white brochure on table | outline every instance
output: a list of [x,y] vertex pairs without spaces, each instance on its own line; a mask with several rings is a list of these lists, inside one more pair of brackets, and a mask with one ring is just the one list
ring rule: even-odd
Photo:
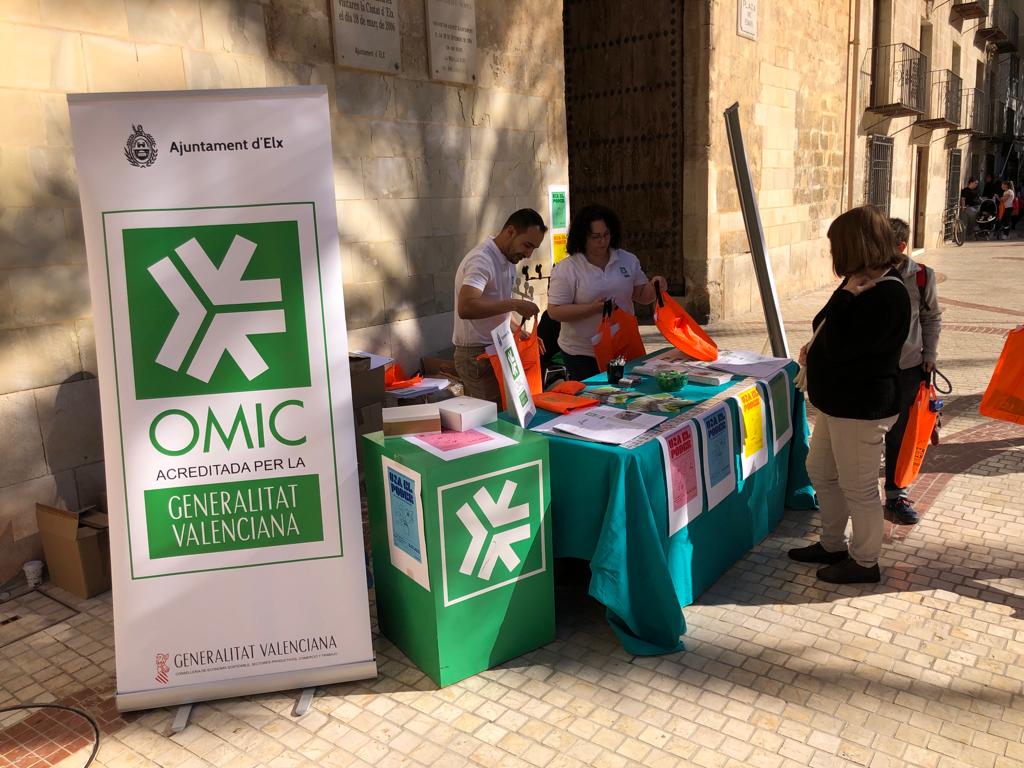
[[764,400],[761,395],[761,391],[755,383],[732,398],[737,404],[739,412],[741,465],[742,479],[745,479],[759,469],[767,464],[768,458],[766,413]]
[[736,489],[735,457],[731,417],[728,404],[724,403],[697,417],[697,422],[700,428],[703,447],[703,462],[707,507],[709,511]]
[[436,434],[412,435],[404,437],[407,441],[443,460],[450,461],[516,444],[516,440],[483,427],[477,427],[463,432],[446,431]]
[[706,365],[713,369],[737,375],[761,378],[768,378],[783,368],[792,361],[788,358],[779,358],[762,355],[748,351],[737,351],[719,350],[719,357]]
[[553,419],[535,428],[535,431],[567,435],[605,444],[621,445],[642,435],[650,429],[663,421],[668,417],[641,412],[625,410],[608,406],[597,406],[591,408],[579,410]]
[[661,445],[665,464],[665,474],[668,502],[668,536],[672,536],[701,514],[703,505],[703,488],[698,459],[699,451],[694,421],[688,421],[673,430],[658,436]]
[[766,381],[758,381],[759,386],[763,389],[764,395],[770,405],[772,418],[772,436],[773,455],[777,455],[793,434],[792,403],[792,389],[789,377],[788,371],[783,370]]

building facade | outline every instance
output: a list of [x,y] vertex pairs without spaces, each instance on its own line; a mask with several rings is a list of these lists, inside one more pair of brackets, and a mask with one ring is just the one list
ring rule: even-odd
[[547,184],[567,182],[560,8],[541,0],[476,0],[477,67],[475,84],[460,86],[430,80],[424,0],[395,0],[401,37],[401,65],[396,75],[384,75],[336,66],[332,35],[332,0],[80,0],[0,3],[0,436],[0,585],[40,552],[34,506],[37,501],[75,509],[98,502],[105,483],[89,290],[66,99],[66,93],[221,88],[326,84],[330,100],[336,189],[350,348],[392,355],[415,371],[423,354],[448,348],[451,340],[454,272],[462,256],[486,235],[496,233],[508,212],[525,205],[545,211]]
[[[967,177],[988,172],[1017,181],[1023,122],[1018,51],[1023,0],[825,0],[794,4],[759,0],[475,0],[477,64],[473,85],[454,85],[430,79],[424,0],[394,0],[402,44],[399,71],[384,76],[337,65],[331,23],[337,0],[17,0],[0,4],[0,434],[5,438],[0,473],[0,584],[39,551],[34,502],[77,508],[97,502],[104,482],[91,308],[66,101],[66,93],[325,84],[330,97],[335,177],[350,347],[393,356],[413,370],[422,356],[449,348],[453,306],[453,276],[461,256],[519,206],[546,211],[547,185],[569,183],[572,209],[597,201],[617,208],[623,220],[625,246],[636,253],[649,274],[664,273],[676,294],[700,321],[732,317],[760,306],[723,119],[725,109],[737,102],[749,164],[779,294],[789,296],[833,282],[826,231],[837,214],[868,201],[911,223],[914,248],[938,247],[945,238],[947,215]],[[529,269],[551,270],[546,243]],[[543,307],[544,280],[526,286]]]

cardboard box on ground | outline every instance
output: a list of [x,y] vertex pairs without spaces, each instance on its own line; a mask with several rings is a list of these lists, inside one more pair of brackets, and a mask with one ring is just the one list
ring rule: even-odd
[[92,506],[76,512],[36,503],[36,515],[46,563],[51,583],[81,598],[89,598],[109,590],[111,586],[108,516]]

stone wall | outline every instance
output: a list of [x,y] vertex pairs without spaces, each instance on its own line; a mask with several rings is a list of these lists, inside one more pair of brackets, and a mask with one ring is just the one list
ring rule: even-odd
[[567,182],[561,4],[538,0],[477,0],[478,86],[459,87],[428,81],[424,0],[399,0],[403,68],[398,76],[384,76],[334,67],[330,0],[37,0],[0,3],[0,434],[5,439],[0,467],[0,584],[39,551],[33,506],[36,500],[75,508],[97,502],[104,485],[96,368],[87,275],[65,93],[78,92],[221,88],[324,84],[330,93],[336,188],[350,346],[395,356],[414,370],[421,354],[449,347],[453,304],[453,273],[462,255],[520,206],[544,207],[546,184]]
[[[688,5],[683,43],[685,132],[684,143],[684,240],[697,254],[706,253],[706,275],[687,257],[692,289],[688,305],[714,319],[731,317],[761,307],[738,198],[722,113],[737,101],[747,155],[778,293],[786,297],[832,282],[827,231],[836,214],[866,202],[869,137],[877,135],[893,138],[890,215],[905,219],[918,234],[921,248],[942,246],[949,149],[962,150],[961,184],[993,156],[994,146],[978,137],[915,126],[916,116],[888,117],[870,112],[874,9],[883,8],[880,41],[922,48],[922,25],[931,25],[928,70],[956,69],[966,88],[988,89],[994,63],[977,33],[978,20],[959,20],[948,3],[937,5],[926,0],[827,0],[817,3],[758,3],[758,39],[753,41],[737,35],[737,0],[708,0]],[[1023,17],[1023,0],[1001,0]],[[919,207],[918,175],[921,162],[921,203]]]
[[[741,127],[778,293],[783,297],[819,286],[829,279],[829,253],[825,233],[831,220],[841,210],[844,160],[844,119],[849,0],[826,0],[816,3],[758,2],[758,40],[737,36],[736,2],[709,2],[703,43],[709,53],[702,55],[690,47],[683,56],[689,68],[708,67],[707,112],[686,111],[699,122],[692,126],[692,148],[705,136],[706,173],[687,174],[701,198],[687,201],[687,220],[695,223],[706,210],[707,290],[711,318],[731,317],[761,306],[739,203],[723,117],[724,109],[739,101]],[[699,83],[700,74],[691,73],[690,78]]]

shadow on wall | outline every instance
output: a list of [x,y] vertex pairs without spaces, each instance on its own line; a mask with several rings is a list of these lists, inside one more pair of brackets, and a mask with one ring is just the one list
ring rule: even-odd
[[58,385],[38,388],[32,394],[33,404],[38,420],[36,426],[41,445],[22,444],[5,446],[14,461],[20,461],[27,472],[36,475],[0,490],[0,561],[0,584],[18,575],[25,560],[44,558],[36,522],[35,503],[42,503],[70,510],[96,505],[105,507],[105,481],[97,378],[80,371]]
[[[486,237],[497,233],[506,216],[519,207],[534,207],[546,216],[546,186],[549,168],[564,165],[563,158],[551,158],[551,136],[560,133],[551,100],[557,89],[543,68],[527,57],[506,55],[526,29],[537,26],[519,12],[499,13],[497,5],[478,4],[477,13],[481,81],[485,87],[451,85],[414,77],[427,74],[424,8],[421,3],[401,3],[403,76],[395,77],[336,70],[332,104],[335,169],[348,327],[353,346],[396,356],[407,370],[419,368],[419,356],[450,348],[455,274],[463,255]],[[530,266],[543,262],[547,272],[547,240]],[[561,45],[561,34],[553,34],[547,43]]]

